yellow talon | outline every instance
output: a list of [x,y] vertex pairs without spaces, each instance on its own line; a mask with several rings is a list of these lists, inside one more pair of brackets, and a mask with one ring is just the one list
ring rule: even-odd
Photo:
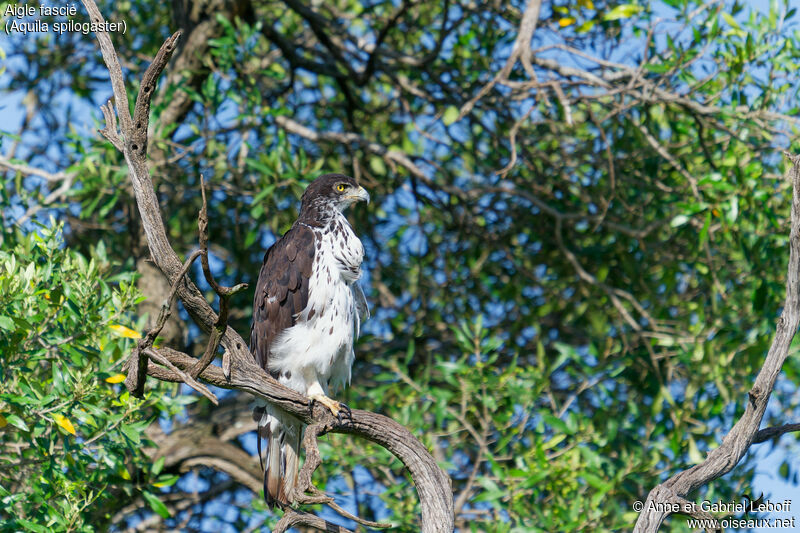
[[314,394],[310,396],[312,401],[316,401],[330,410],[332,414],[338,418],[341,410],[341,406],[340,402],[334,400],[324,395],[320,394]]

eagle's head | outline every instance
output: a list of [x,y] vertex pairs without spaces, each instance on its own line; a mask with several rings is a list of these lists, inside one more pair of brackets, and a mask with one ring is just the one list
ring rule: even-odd
[[302,197],[301,214],[314,215],[318,217],[325,217],[335,210],[341,213],[352,204],[358,201],[364,201],[369,202],[370,197],[367,191],[357,183],[354,178],[341,174],[325,174],[314,180],[306,189]]

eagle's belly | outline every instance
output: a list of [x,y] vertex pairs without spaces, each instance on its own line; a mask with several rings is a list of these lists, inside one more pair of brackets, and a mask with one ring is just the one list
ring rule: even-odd
[[318,252],[309,284],[309,298],[306,308],[296,315],[296,324],[285,330],[275,339],[270,349],[269,370],[278,374],[281,383],[306,395],[312,383],[318,382],[327,395],[329,387],[334,389],[349,383],[354,356],[353,345],[358,318],[352,284],[356,282],[343,274],[340,267],[341,263],[324,242]]

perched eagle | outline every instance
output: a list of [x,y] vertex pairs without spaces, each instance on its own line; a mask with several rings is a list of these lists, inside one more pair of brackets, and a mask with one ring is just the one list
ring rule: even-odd
[[[361,322],[369,316],[365,297],[358,283],[364,251],[363,246],[342,212],[360,199],[369,203],[369,193],[352,178],[341,174],[326,174],[313,181],[302,195],[300,214],[290,229],[266,251],[255,291],[250,347],[258,364],[284,385],[303,394],[324,405],[335,415],[340,416],[340,410],[347,407],[327,397],[329,389],[349,384],[354,357],[353,344],[359,334]],[[257,402],[253,415],[258,424],[258,454],[262,459],[261,439],[266,439],[266,454],[264,458],[264,495],[268,506],[287,506],[298,477],[299,453],[304,427],[300,421],[265,402]]]

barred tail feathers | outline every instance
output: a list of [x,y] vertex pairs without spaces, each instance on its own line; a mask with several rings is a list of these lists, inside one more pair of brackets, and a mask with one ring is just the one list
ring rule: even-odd
[[[264,497],[267,504],[270,508],[278,507],[285,508],[293,503],[290,499],[298,479],[300,447],[304,425],[294,418],[279,412],[269,406],[257,405],[254,409],[254,417],[258,422],[258,452],[264,472]],[[266,442],[265,455],[262,455],[261,444],[262,437]]]

